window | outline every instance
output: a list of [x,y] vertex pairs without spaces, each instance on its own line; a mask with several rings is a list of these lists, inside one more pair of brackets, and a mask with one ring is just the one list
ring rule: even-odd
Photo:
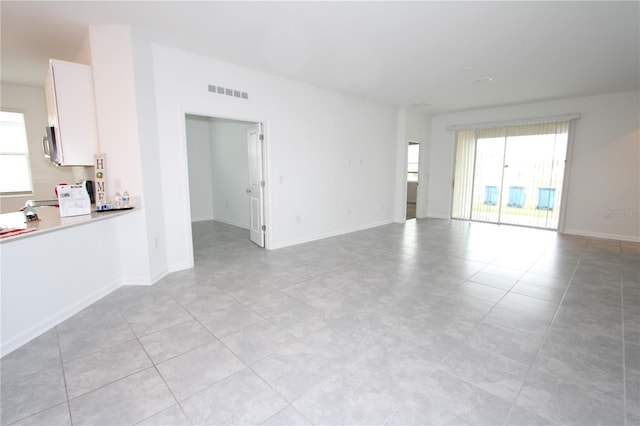
[[0,111],[0,194],[5,195],[31,194],[32,190],[32,186],[28,152],[28,147],[24,117],[24,113]]
[[408,156],[407,169],[408,173],[407,177],[407,181],[412,182],[418,182],[419,160],[419,149],[420,145],[418,143],[410,142],[408,146]]
[[570,125],[570,121],[560,121],[538,122],[458,131],[455,164],[455,172],[452,211],[452,218],[457,219],[552,229],[558,229],[560,216],[560,206]]

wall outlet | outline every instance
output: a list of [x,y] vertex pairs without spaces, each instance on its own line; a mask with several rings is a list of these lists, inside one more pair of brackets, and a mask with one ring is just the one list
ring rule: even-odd
[[297,223],[301,223],[301,218],[298,214],[296,217],[296,221]]

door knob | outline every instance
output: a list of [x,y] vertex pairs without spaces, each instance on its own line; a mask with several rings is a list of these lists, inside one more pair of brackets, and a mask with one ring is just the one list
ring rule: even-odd
[[249,194],[253,191],[249,188],[246,189],[246,194]]

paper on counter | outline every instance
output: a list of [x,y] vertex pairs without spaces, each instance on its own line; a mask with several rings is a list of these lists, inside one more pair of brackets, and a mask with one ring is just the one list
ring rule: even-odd
[[57,188],[59,204],[60,214],[61,217],[75,216],[91,214],[91,205],[89,196],[84,186],[85,185],[58,185]]

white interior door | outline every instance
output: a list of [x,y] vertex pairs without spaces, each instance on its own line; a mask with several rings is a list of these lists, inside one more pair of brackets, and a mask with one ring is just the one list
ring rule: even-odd
[[261,124],[257,124],[256,127],[248,132],[249,181],[249,187],[246,192],[250,198],[250,240],[260,247],[264,247],[265,243],[264,208],[263,209],[264,189],[263,162],[263,144],[264,140]]

